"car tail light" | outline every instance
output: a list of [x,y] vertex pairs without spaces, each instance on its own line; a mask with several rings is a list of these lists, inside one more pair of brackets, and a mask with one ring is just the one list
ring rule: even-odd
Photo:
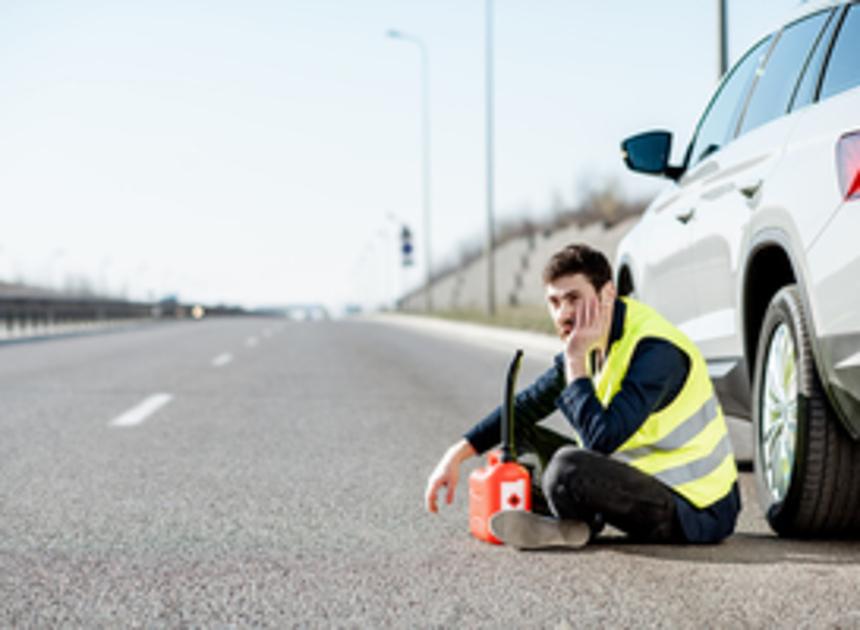
[[854,132],[841,137],[837,146],[837,160],[840,188],[845,200],[860,199],[860,132]]

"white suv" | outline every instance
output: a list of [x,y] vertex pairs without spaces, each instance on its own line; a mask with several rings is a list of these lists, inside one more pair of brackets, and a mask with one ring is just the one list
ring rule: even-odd
[[785,25],[761,39],[726,75],[700,120],[681,166],[670,165],[671,134],[661,131],[640,134],[623,142],[624,160],[632,170],[664,176],[672,180],[620,244],[616,262],[619,290],[649,303],[679,325],[703,351],[726,413],[753,418],[755,439],[755,467],[760,499],[772,528],[783,536],[860,534],[860,198],[860,3],[841,1],[803,4]]

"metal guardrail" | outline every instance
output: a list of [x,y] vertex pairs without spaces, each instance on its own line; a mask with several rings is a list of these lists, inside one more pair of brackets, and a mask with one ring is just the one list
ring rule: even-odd
[[106,298],[70,296],[49,291],[17,285],[5,285],[0,282],[0,340],[55,335],[163,320],[180,319],[193,317],[197,308],[197,315],[241,315],[246,313],[242,308],[223,306],[202,308],[171,301],[151,302],[136,302]]
[[91,330],[155,318],[152,305],[111,301],[70,299],[22,298],[5,298],[0,295],[0,339],[9,339],[60,334],[86,330]]

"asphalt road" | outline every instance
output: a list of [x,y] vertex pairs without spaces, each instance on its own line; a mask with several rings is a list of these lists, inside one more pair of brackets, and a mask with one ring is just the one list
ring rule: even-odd
[[[369,321],[294,323],[260,319],[230,319],[172,324],[108,334],[0,345],[0,627],[549,627],[860,627],[860,543],[780,541],[770,534],[756,504],[749,473],[741,475],[745,507],[736,536],[715,547],[642,546],[611,536],[580,552],[519,552],[482,543],[468,535],[464,492],[436,517],[423,512],[422,497],[426,476],[448,444],[499,400],[510,353]],[[527,357],[520,382],[537,375],[545,366]]]

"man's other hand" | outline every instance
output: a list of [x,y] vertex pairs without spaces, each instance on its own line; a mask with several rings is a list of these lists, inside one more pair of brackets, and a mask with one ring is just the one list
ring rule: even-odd
[[446,488],[446,504],[452,504],[459,478],[459,469],[461,462],[476,454],[475,450],[467,440],[463,439],[450,447],[442,457],[429,477],[425,493],[425,504],[428,511],[432,513],[438,513],[437,497],[441,488]]

